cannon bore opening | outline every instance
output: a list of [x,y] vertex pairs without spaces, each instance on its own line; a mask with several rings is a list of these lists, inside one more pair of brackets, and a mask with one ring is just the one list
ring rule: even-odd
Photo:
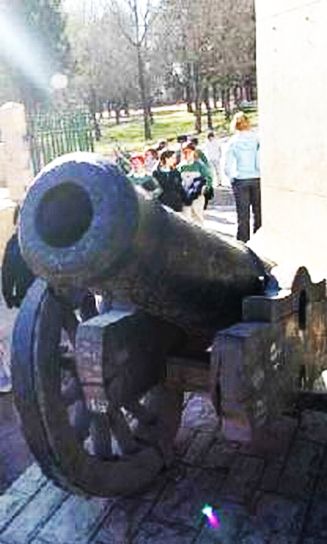
[[93,209],[91,201],[86,191],[74,182],[65,182],[49,190],[41,201],[36,214],[36,230],[43,241],[50,246],[55,247],[68,247],[79,241],[88,229],[92,221],[93,215]]

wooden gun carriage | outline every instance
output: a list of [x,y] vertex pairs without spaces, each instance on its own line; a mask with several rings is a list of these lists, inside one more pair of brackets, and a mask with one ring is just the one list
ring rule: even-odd
[[[133,493],[148,485],[172,459],[174,438],[179,428],[185,391],[209,390],[226,437],[238,440],[251,440],[255,431],[292,403],[297,390],[311,387],[326,366],[326,306],[325,283],[313,284],[306,270],[299,269],[290,292],[281,292],[269,271],[269,266],[243,244],[205,230],[139,193],[117,168],[97,155],[80,153],[66,156],[53,162],[39,174],[27,194],[20,216],[20,243],[25,260],[38,278],[30,289],[19,312],[13,335],[12,362],[15,399],[28,443],[45,474],[59,485],[72,492],[101,496]],[[82,293],[86,288],[110,301],[110,309],[84,322],[80,320],[72,292]]]

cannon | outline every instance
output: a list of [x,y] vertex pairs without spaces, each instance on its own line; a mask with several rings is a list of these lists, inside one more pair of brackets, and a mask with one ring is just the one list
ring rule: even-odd
[[[115,165],[94,154],[78,153],[58,158],[41,171],[28,191],[21,210],[19,236],[23,257],[37,278],[23,302],[13,331],[12,360],[14,395],[28,443],[45,474],[57,484],[71,492],[99,496],[124,495],[136,492],[151,483],[158,473],[172,462],[174,438],[179,428],[185,391],[209,391],[226,437],[251,441],[254,432],[292,402],[297,390],[312,385],[326,365],[326,310],[325,283],[313,284],[306,269],[300,269],[289,292],[281,291],[270,271],[270,264],[257,256],[244,244],[209,231],[188,221],[137,190]],[[106,311],[85,321],[80,319],[76,294],[86,290],[106,301]]]

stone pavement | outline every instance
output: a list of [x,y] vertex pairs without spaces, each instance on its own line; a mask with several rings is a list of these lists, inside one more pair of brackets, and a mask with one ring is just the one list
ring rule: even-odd
[[[187,400],[182,424],[176,442],[176,460],[171,468],[160,476],[146,492],[130,498],[90,499],[69,495],[46,480],[35,463],[17,480],[0,500],[0,544],[6,544],[231,544],[322,544],[327,542],[327,416],[311,412],[304,412],[300,420],[284,417],[277,421],[265,438],[256,445],[248,446],[224,441],[219,431],[218,422],[207,396],[191,395]],[[208,527],[200,510],[208,502],[218,514],[220,525],[218,529]]]
[[[0,499],[0,544],[269,544],[322,544],[327,542],[327,415],[311,411],[304,412],[298,417],[283,416],[250,445],[224,441],[219,429],[219,423],[207,395],[189,394],[185,396],[185,405],[182,422],[176,441],[176,459],[170,469],[160,475],[150,488],[143,493],[129,498],[91,499],[69,495],[46,480],[34,462],[7,490]],[[221,194],[220,206],[208,210],[207,220],[212,228],[225,229],[225,234],[232,235],[235,231],[235,214],[230,201]],[[205,504],[211,505],[219,517],[219,528],[209,528],[201,511]],[[2,430],[6,422],[4,413],[0,425],[0,460],[7,458],[6,469],[11,465],[4,452],[6,437]],[[25,446],[22,438],[13,457],[14,465]],[[3,396],[0,400],[0,411],[4,412]],[[28,464],[29,460],[25,455],[24,463]],[[7,424],[11,425],[9,412]]]
[[[18,416],[13,406],[13,395],[0,393],[0,493],[3,493],[7,487],[11,484],[32,461],[32,457],[20,431],[20,425]],[[8,310],[1,296],[0,297],[0,372],[2,377],[3,368],[9,367],[10,351],[10,339],[14,321],[18,310]]]

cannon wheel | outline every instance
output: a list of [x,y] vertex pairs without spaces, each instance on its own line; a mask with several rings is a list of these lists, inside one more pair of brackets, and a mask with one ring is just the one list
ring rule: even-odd
[[[71,492],[98,496],[127,495],[138,491],[150,484],[167,462],[167,443],[172,444],[179,425],[182,408],[183,394],[162,384],[156,385],[138,402],[128,410],[107,407],[97,412],[89,412],[83,399],[83,390],[79,385],[73,352],[66,357],[62,354],[61,343],[64,332],[64,314],[62,305],[53,295],[44,281],[37,279],[29,291],[20,310],[13,333],[12,367],[15,401],[20,414],[26,438],[32,451],[45,474],[57,484]],[[67,381],[67,372],[70,377]]]

